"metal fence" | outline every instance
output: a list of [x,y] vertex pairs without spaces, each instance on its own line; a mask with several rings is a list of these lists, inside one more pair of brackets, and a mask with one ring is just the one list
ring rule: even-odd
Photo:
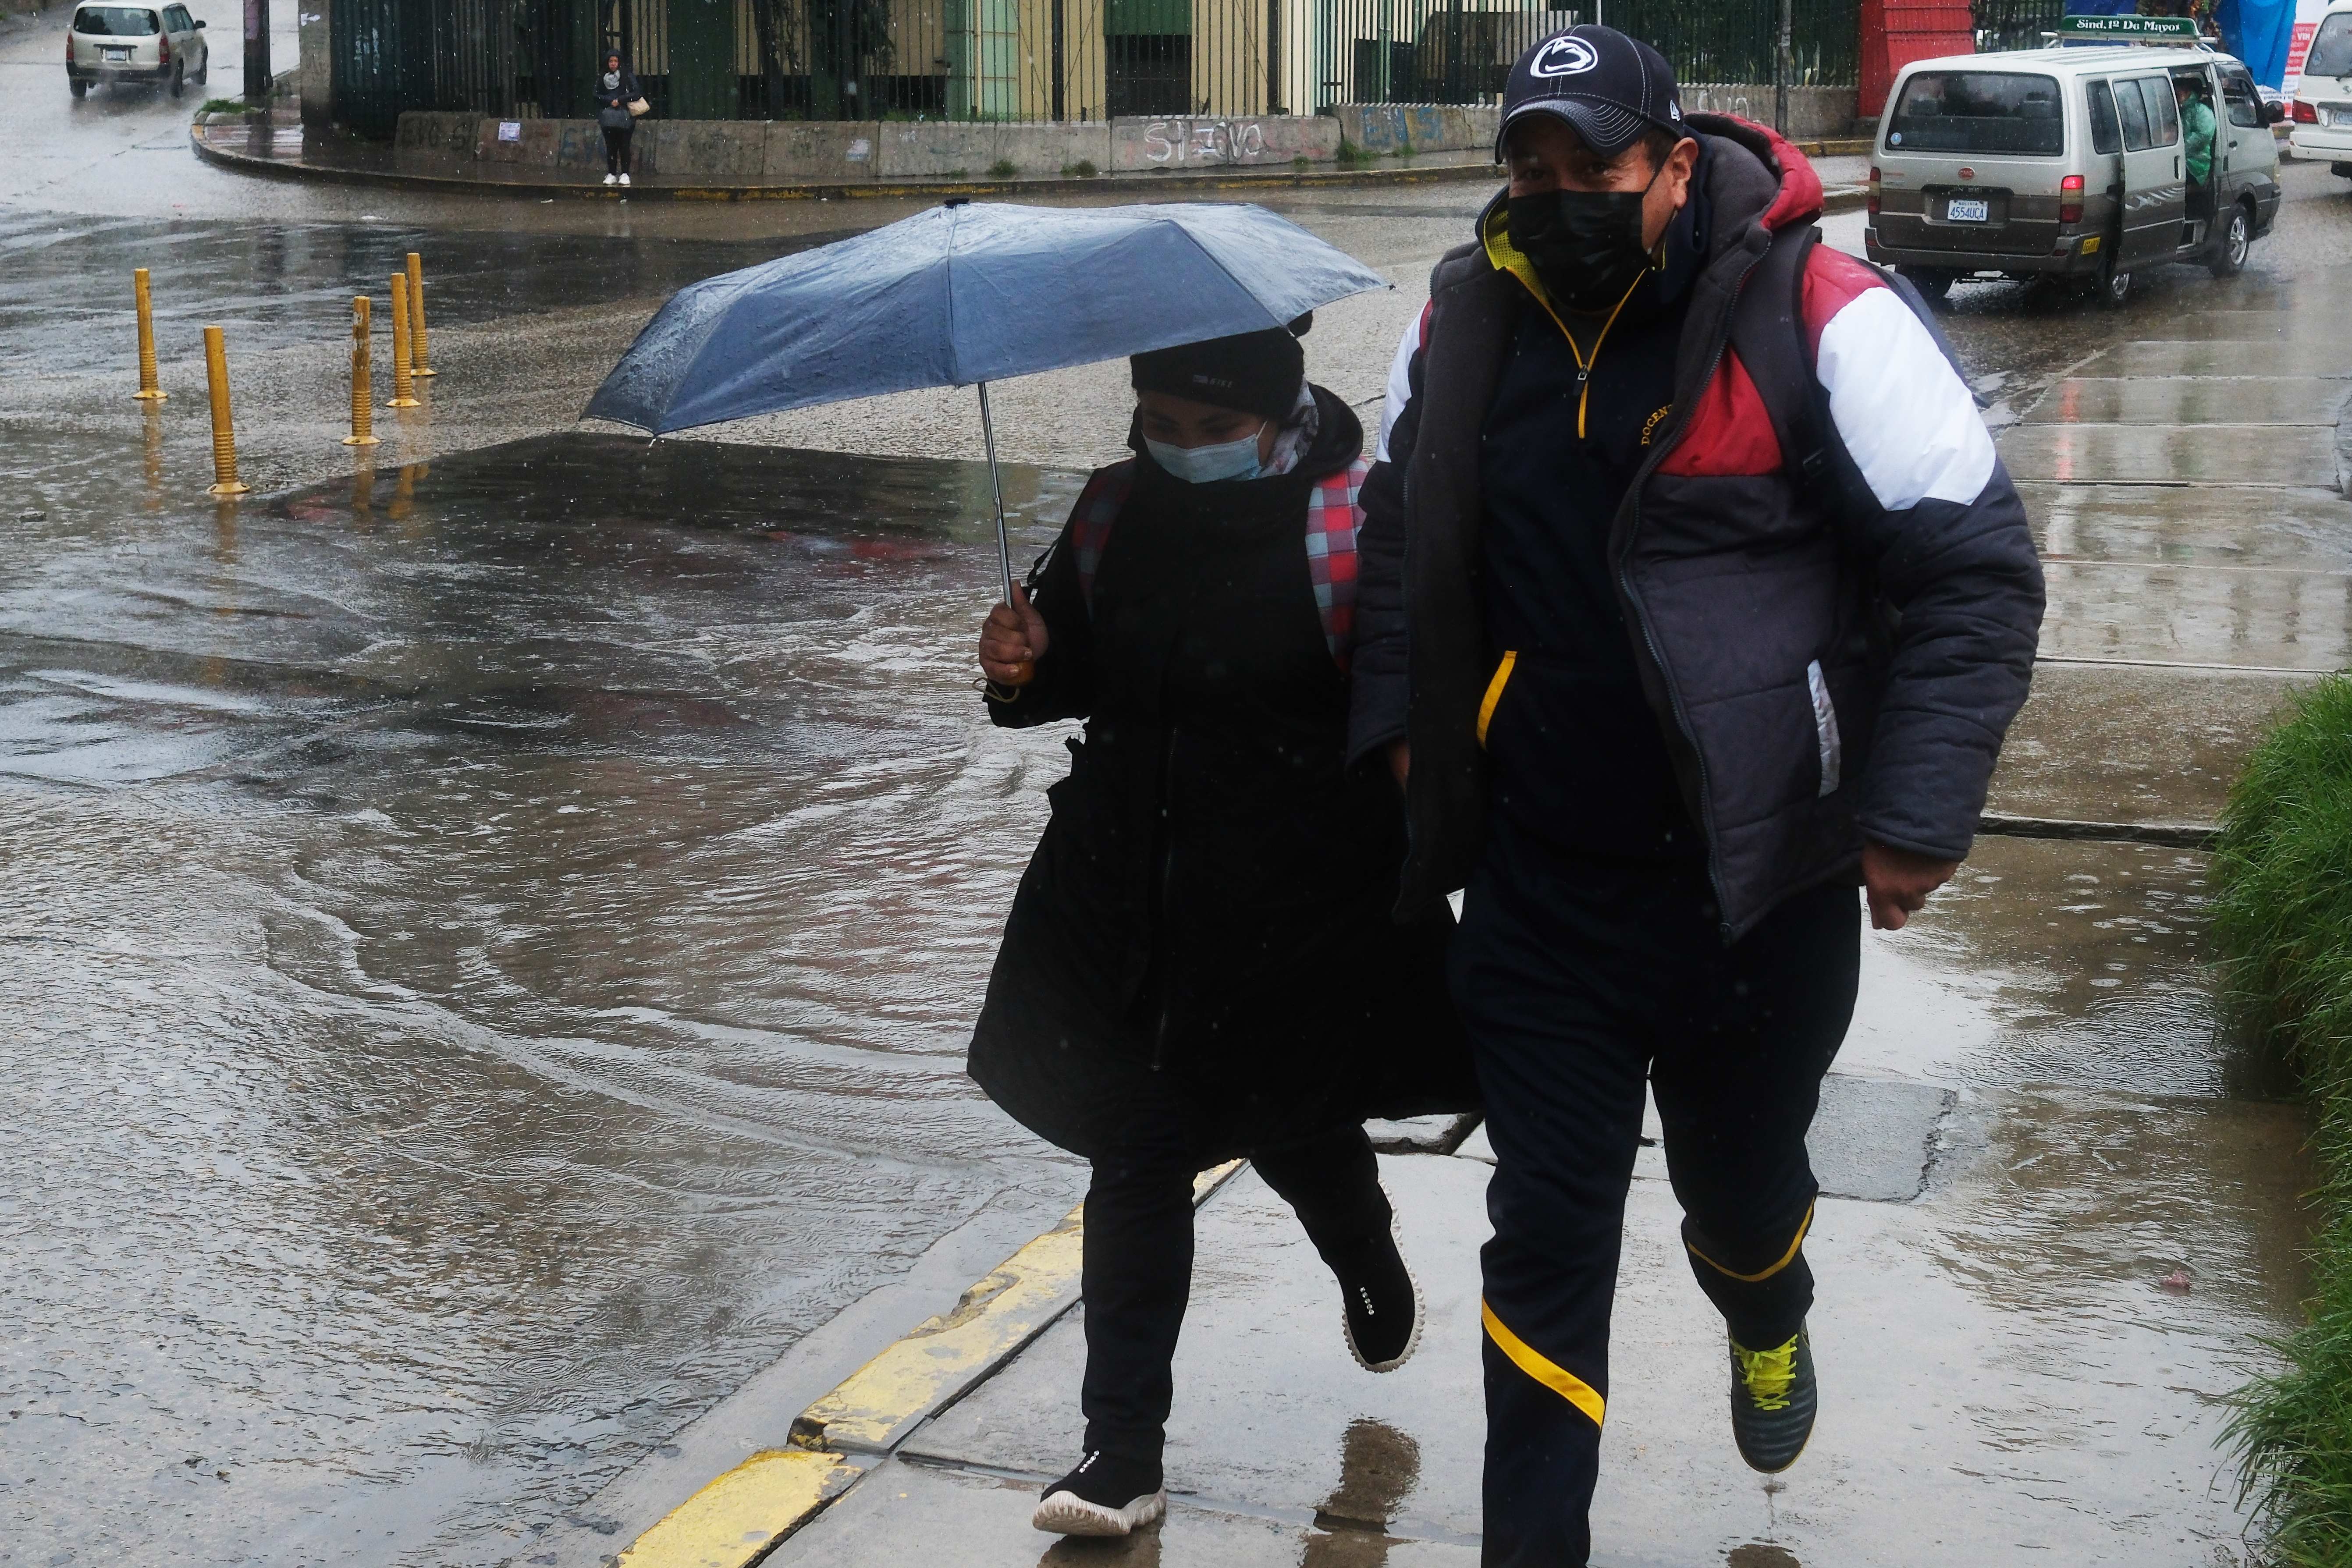
[[[368,134],[389,135],[401,109],[466,110],[517,117],[583,115],[604,53],[616,50],[632,65],[657,114],[672,119],[1088,120],[1123,115],[1309,113],[1342,102],[1494,102],[1519,53],[1546,34],[1586,17],[1540,0],[336,0],[331,35],[338,117]],[[1778,9],[1767,0],[1592,0],[1596,17],[1656,43],[1685,81],[1771,82]],[[1797,83],[1844,85],[1856,80],[1856,0],[1796,0]]]
[[[1600,20],[1653,44],[1670,62],[1680,82],[1770,84],[1775,81],[1780,7],[1770,0],[1599,0]],[[1791,85],[1846,87],[1859,82],[1859,0],[1794,0],[1791,34],[1793,46]]]
[[2066,0],[1975,0],[1971,7],[1977,50],[1983,52],[2043,47],[2066,10]]

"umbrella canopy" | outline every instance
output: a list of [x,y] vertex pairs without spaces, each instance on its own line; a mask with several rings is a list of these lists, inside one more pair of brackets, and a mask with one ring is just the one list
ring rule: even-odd
[[1275,326],[1348,295],[1390,287],[1385,277],[1283,218],[1253,204],[1176,204],[1077,209],[962,204],[937,208],[862,235],[708,279],[679,291],[650,322],[591,400],[583,415],[662,433],[829,402],[942,385],[971,385]]

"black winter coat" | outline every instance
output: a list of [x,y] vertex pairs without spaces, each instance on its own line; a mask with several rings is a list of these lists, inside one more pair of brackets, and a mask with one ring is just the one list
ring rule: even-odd
[[[1801,328],[1814,345],[1822,392],[1850,455],[1872,454],[1865,499],[1847,514],[1796,472],[1731,339],[1745,285],[1780,232],[1818,214],[1822,187],[1800,153],[1771,132],[1727,118],[1695,113],[1687,127],[1708,141],[1704,168],[1712,227],[1677,346],[1673,404],[1612,522],[1608,549],[1631,653],[1694,822],[1704,831],[1725,941],[1737,940],[1795,892],[1855,873],[1864,838],[1943,860],[1969,852],[2003,734],[2028,693],[2043,601],[2042,580],[2022,505],[1960,381],[1884,283],[1825,246],[1810,251],[1801,297],[1759,301],[1785,316],[1776,340],[1793,354]],[[1353,753],[1367,762],[1398,738],[1410,740],[1412,854],[1402,885],[1401,915],[1467,882],[1481,852],[1488,781],[1480,714],[1511,699],[1486,624],[1480,458],[1484,423],[1529,292],[1475,241],[1440,261],[1408,402],[1363,489]],[[1828,379],[1834,356],[1842,385],[1874,388],[1843,402]],[[1847,319],[1872,341],[1839,342]]]
[[1081,716],[1070,774],[1051,788],[1052,817],[1016,894],[970,1053],[970,1072],[999,1104],[1039,1135],[1086,1157],[1099,1155],[1116,1121],[1143,1095],[1172,1087],[1189,1109],[1203,1164],[1369,1117],[1465,1108],[1475,1103],[1466,1054],[1444,994],[1444,951],[1452,919],[1440,900],[1402,924],[1390,918],[1406,842],[1402,805],[1392,781],[1346,768],[1347,681],[1325,638],[1304,545],[1313,481],[1349,466],[1361,448],[1361,426],[1343,402],[1318,388],[1319,435],[1292,473],[1276,477],[1189,486],[1139,455],[1131,489],[1100,556],[1088,608],[1068,529],[1032,575],[1033,602],[1050,630],[1049,648],[1026,688],[991,694],[992,719],[1013,727]]

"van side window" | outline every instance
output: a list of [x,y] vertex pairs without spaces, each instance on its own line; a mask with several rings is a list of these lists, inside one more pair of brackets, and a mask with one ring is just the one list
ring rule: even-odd
[[2121,151],[2122,143],[2114,95],[2107,81],[2093,81],[2086,87],[2093,149],[2095,153],[2112,154]]
[[2152,131],[2151,145],[2160,148],[2176,144],[2179,138],[2179,111],[2169,79],[2166,78],[2141,78],[2138,84],[2147,104]]
[[2230,122],[2240,127],[2259,128],[2262,124],[2258,97],[2250,75],[2243,72],[2227,72],[2221,77],[2223,95]]
[[2114,83],[2116,104],[2120,120],[2124,149],[2130,152],[2146,151],[2150,145],[2149,133],[2150,128],[2144,99],[2139,93],[2137,81],[2126,80]]

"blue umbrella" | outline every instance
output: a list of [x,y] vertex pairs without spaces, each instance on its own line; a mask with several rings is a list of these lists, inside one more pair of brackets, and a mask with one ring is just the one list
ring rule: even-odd
[[[1176,204],[1071,209],[954,202],[862,235],[707,279],[679,291],[648,324],[592,398],[583,414],[660,434],[830,402],[941,385],[977,385],[992,478],[997,474],[986,382],[1280,325],[1341,297],[1390,286],[1381,276],[1286,220],[1252,204]],[[1009,601],[1012,571],[999,481],[996,487],[1000,562]]]

